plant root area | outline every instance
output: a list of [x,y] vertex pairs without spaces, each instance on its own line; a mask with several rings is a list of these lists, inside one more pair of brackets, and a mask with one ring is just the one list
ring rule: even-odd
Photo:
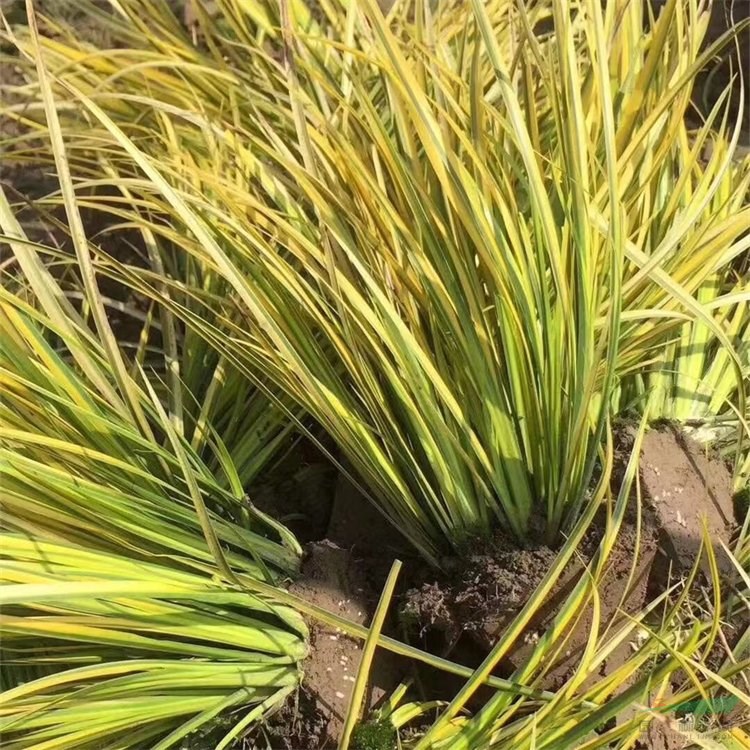
[[[471,553],[446,563],[441,573],[428,568],[343,474],[339,476],[307,456],[303,467],[283,466],[281,481],[268,480],[252,494],[270,511],[281,517],[307,545],[302,574],[288,589],[307,601],[361,625],[368,625],[393,559],[404,561],[400,582],[387,619],[385,633],[421,649],[471,668],[478,666],[534,592],[555,559],[557,550],[544,546],[522,548],[502,534],[471,547]],[[670,425],[660,425],[645,434],[640,461],[641,511],[633,488],[625,518],[599,584],[600,628],[625,622],[687,574],[706,540],[711,542],[721,576],[736,575],[719,541],[729,544],[737,524],[732,498],[731,471],[720,461]],[[249,746],[287,750],[326,750],[337,746],[361,659],[362,641],[310,619],[311,651],[304,665],[304,688],[251,736]],[[604,532],[605,512],[599,514],[538,612],[495,669],[497,677],[508,678],[528,657],[581,577],[588,574]],[[369,678],[366,706],[372,712],[402,681],[410,681],[409,698],[414,700],[451,699],[464,680],[378,648]],[[577,668],[591,632],[594,615],[591,603],[579,613],[536,687],[553,691],[564,685]],[[630,641],[615,649],[597,672],[587,677],[582,689],[618,669],[635,648]],[[612,492],[618,491],[632,444],[632,430],[624,427],[618,434],[618,459]],[[654,721],[643,747],[672,750],[680,745]],[[730,645],[747,623],[727,623],[724,634]],[[710,587],[705,552],[695,586]],[[478,709],[492,692],[482,687],[467,708]]]

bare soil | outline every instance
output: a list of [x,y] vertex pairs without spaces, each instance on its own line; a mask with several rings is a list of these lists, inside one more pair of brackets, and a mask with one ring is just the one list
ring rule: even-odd
[[[326,721],[326,735],[338,739],[348,707],[354,681],[361,658],[361,642],[336,629],[319,622],[310,622],[310,656],[303,665],[306,686],[317,699],[319,711]],[[327,541],[310,544],[303,564],[302,577],[289,588],[291,592],[318,606],[358,624],[367,623],[370,604],[365,588],[366,580],[355,564],[349,551]]]
[[[393,540],[398,538],[382,516],[356,489],[343,473],[334,484],[329,477],[320,477],[320,465],[312,461],[304,471],[281,471],[290,474],[285,486],[293,491],[293,496],[286,499],[281,507],[289,519],[298,519],[301,533],[309,536],[313,530],[320,528],[320,516],[325,520],[321,538],[307,543],[300,578],[290,586],[289,591],[309,602],[358,624],[368,624],[393,560],[413,553],[402,543],[394,545]],[[355,678],[361,661],[362,642],[336,629],[310,618],[310,656],[303,665],[305,698],[304,704],[289,702],[280,718],[272,720],[274,750],[323,750],[336,747],[348,708]],[[370,675],[366,703],[368,710],[374,708],[411,668],[409,662],[388,653],[377,653]],[[275,497],[282,493],[285,485],[276,479],[265,484],[268,494],[262,499],[267,511],[271,509]],[[284,733],[284,720],[289,721],[289,732]]]
[[255,725],[252,731],[232,745],[233,750],[316,750],[327,746],[327,720],[318,707],[318,699],[304,686],[262,725]]
[[[554,559],[556,551],[544,546],[521,548],[502,534],[474,548],[473,554],[449,563],[447,573],[437,575],[414,557],[404,541],[343,475],[338,481],[332,502],[324,503],[329,520],[324,539],[308,544],[302,575],[289,589],[307,600],[358,623],[368,624],[392,560],[397,556],[407,561],[399,598],[387,626],[390,632],[430,651],[474,668],[481,661],[538,585]],[[733,524],[731,476],[726,466],[669,425],[649,431],[643,445],[640,480],[644,499],[638,523],[635,495],[609,560],[600,591],[600,627],[621,622],[629,614],[635,614],[694,563],[705,521],[723,574],[732,576],[731,564],[721,552],[717,540],[729,543]],[[304,712],[297,704],[278,717],[275,729],[279,748],[332,749],[338,740],[361,655],[361,643],[321,623],[311,622],[311,654],[305,664]],[[601,518],[595,522],[537,616],[495,673],[508,677],[527,658],[596,553],[603,534]],[[462,681],[417,669],[413,664],[377,652],[367,706],[374,707],[402,678],[415,677],[415,699],[450,698],[460,687]],[[548,665],[539,686],[553,690],[563,684],[576,668],[590,632],[594,615],[591,606],[582,610],[555,662]],[[598,674],[589,676],[590,682],[617,669],[630,654],[630,644],[612,653]],[[654,726],[651,746],[671,750],[669,727]],[[633,435],[623,430],[618,441],[623,465],[629,452]],[[299,726],[307,733],[307,744],[299,744]],[[618,485],[624,468],[616,470]],[[284,735],[283,720],[289,723]]]
[[673,565],[678,571],[691,567],[702,543],[704,522],[708,539],[712,540],[719,568],[726,576],[734,573],[734,567],[716,540],[720,539],[729,544],[729,533],[735,522],[732,498],[732,484],[731,475],[722,461],[709,455],[705,450],[685,436],[676,428],[666,426],[662,429],[650,431],[645,437],[641,467],[642,486],[655,512],[660,533],[660,563]]

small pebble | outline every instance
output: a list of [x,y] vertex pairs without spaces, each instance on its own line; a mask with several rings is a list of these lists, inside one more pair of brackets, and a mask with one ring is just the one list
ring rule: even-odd
[[340,699],[343,699],[345,696],[344,692],[336,691],[335,696]]

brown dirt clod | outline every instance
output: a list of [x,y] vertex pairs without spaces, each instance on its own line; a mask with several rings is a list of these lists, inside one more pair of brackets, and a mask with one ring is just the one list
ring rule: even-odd
[[734,518],[731,475],[721,460],[709,456],[707,452],[674,427],[649,431],[643,442],[641,465],[641,477],[644,493],[652,504],[660,534],[661,562],[679,572],[690,569],[701,546],[705,522],[708,538],[712,542],[719,569],[724,575],[733,575],[734,567],[717,540],[729,544]]

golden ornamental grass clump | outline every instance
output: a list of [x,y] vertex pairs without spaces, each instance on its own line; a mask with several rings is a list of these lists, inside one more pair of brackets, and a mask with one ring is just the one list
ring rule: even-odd
[[[234,654],[182,643],[183,634],[158,625],[159,647],[181,655],[175,676],[154,684],[165,710],[143,728],[143,741],[164,749],[241,705],[248,712],[225,733],[224,748],[298,685],[306,629],[289,605],[312,612],[276,586],[297,565],[300,547],[285,527],[243,501],[245,489],[295,430],[350,469],[363,493],[433,567],[500,529],[522,545],[543,543],[560,548],[555,564],[484,662],[474,672],[337,620],[337,627],[382,646],[469,677],[464,686],[408,748],[512,748],[634,747],[644,715],[614,722],[628,708],[641,707],[651,690],[663,694],[677,669],[688,674],[691,687],[674,698],[686,701],[717,683],[746,699],[730,678],[748,665],[745,655],[729,660],[718,677],[704,662],[718,638],[718,621],[742,606],[745,580],[723,599],[714,560],[710,566],[714,595],[705,618],[695,618],[687,593],[698,572],[627,621],[598,622],[600,585],[636,481],[639,441],[649,418],[685,421],[728,452],[740,490],[749,477],[747,384],[750,373],[750,158],[736,155],[742,124],[732,118],[728,90],[697,121],[691,98],[697,77],[734,34],[704,45],[710,6],[696,0],[652,4],[620,0],[508,0],[398,3],[384,16],[374,0],[191,3],[190,23],[161,0],[111,0],[111,8],[84,1],[78,9],[104,33],[86,42],[62,14],[36,14],[28,1],[29,20],[7,25],[3,36],[20,79],[5,86],[2,115],[16,126],[3,143],[13,165],[55,172],[61,188],[34,201],[34,208],[67,237],[57,248],[27,238],[7,197],[0,204],[0,227],[15,259],[3,270],[9,426],[2,436],[10,474],[7,561],[12,635],[27,639],[41,611],[109,630],[100,595],[119,611],[117,640],[96,630],[85,656],[120,668],[119,648],[143,650],[142,618],[197,618]],[[69,747],[72,722],[90,714],[89,694],[142,711],[152,663],[123,683],[110,671],[74,672],[75,628],[64,633],[66,668],[7,692],[13,750],[37,746],[23,737]],[[533,619],[601,509],[608,519],[597,554],[525,664],[469,719],[464,708]],[[536,689],[553,655],[565,649],[564,634],[588,605],[597,613],[580,667],[556,694]],[[614,418],[635,408],[644,418],[622,486],[612,488]],[[105,285],[138,309],[142,327],[131,349],[118,340]],[[77,746],[142,747],[115,721],[100,719]],[[380,717],[399,726],[429,709],[393,700]],[[186,692],[200,665],[214,664],[201,707]],[[615,671],[591,682],[613,650],[633,642],[633,654]],[[122,565],[121,576],[89,584],[92,569]],[[40,551],[60,558],[60,570],[42,573]],[[734,550],[739,571],[746,556],[746,525]],[[353,700],[344,746],[360,709]],[[28,552],[27,532],[43,545]],[[82,216],[105,228],[93,234]]]

